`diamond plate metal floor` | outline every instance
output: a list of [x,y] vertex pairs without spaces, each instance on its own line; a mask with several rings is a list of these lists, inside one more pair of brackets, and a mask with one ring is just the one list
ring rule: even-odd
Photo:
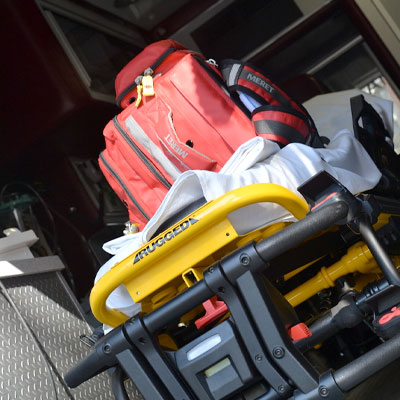
[[[79,341],[79,336],[84,333],[90,334],[91,330],[81,314],[77,303],[59,272],[52,272],[41,274],[2,279],[2,282],[25,320],[40,343],[50,365],[54,379],[56,383],[58,399],[114,399],[111,390],[110,381],[106,372],[86,382],[76,389],[69,389],[63,381],[62,376],[90,350]],[[17,314],[4,295],[0,295],[0,400],[41,399],[51,399],[55,398],[49,371],[36,344],[29,334]],[[137,390],[130,384],[130,399],[143,399]]]

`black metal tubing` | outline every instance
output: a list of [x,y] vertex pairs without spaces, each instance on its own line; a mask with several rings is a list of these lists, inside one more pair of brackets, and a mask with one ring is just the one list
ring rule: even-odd
[[118,363],[115,355],[126,349],[130,349],[131,345],[126,339],[121,326],[119,326],[101,339],[96,344],[89,354],[73,368],[66,373],[64,379],[69,387],[74,388],[89,379],[99,374],[109,368],[114,366]]
[[141,358],[140,354],[135,354],[131,349],[127,349],[116,355],[117,360],[124,370],[126,374],[135,384],[137,388],[145,399],[158,400],[174,400],[170,394],[169,394],[160,380],[154,373],[143,358]]
[[177,319],[214,295],[210,290],[203,280],[202,280],[160,307],[143,317],[144,324],[150,333],[154,333],[158,331],[168,323]]
[[148,363],[153,370],[152,375],[160,379],[163,383],[173,399],[178,399],[187,400],[195,398],[180,375],[161,350],[159,345],[154,339],[153,335],[149,333],[140,317],[129,319],[124,325],[125,336],[130,340],[136,350],[140,352],[143,357]]
[[373,228],[367,216],[360,218],[356,223],[359,229],[360,233],[386,278],[392,285],[400,287],[400,276],[397,270],[389,256],[379,241]]
[[[270,237],[254,245],[250,244],[236,251],[224,259],[234,259],[234,264],[228,271],[225,267],[224,271],[230,281],[234,282],[239,276],[247,271],[240,262],[240,255],[248,253],[254,246],[260,258],[265,262],[252,263],[251,269],[254,271],[260,271],[268,267],[267,261],[302,242],[311,236],[331,226],[346,217],[348,210],[346,203],[342,202],[337,202],[321,208],[310,214],[305,218],[289,226]],[[214,295],[204,281],[202,280],[151,313],[143,317],[143,321],[146,328],[150,333],[155,333],[168,323],[178,318],[185,313],[191,310]],[[211,265],[210,270],[215,267]]]
[[283,398],[271,388],[269,391],[260,397],[254,400],[279,400]]
[[114,395],[116,400],[129,400],[129,396],[127,394],[124,385],[124,374],[122,369],[119,365],[114,370],[111,375],[111,379],[112,391]]
[[260,374],[272,387],[271,396],[273,392],[283,395],[290,393],[291,389],[284,378],[272,365],[269,358],[263,348],[254,330],[246,308],[237,292],[222,272],[220,267],[216,267],[208,270],[204,275],[204,280],[207,284],[227,305],[240,336],[252,360],[253,364]]
[[338,387],[343,391],[346,392],[354,388],[367,379],[400,357],[400,334],[399,334],[361,356],[355,360],[333,373],[334,378]]
[[338,386],[333,376],[332,371],[327,371],[319,377],[319,385],[310,392],[304,393],[298,390],[294,392],[293,400],[319,400],[323,399],[330,400],[340,400],[346,397],[345,396]]
[[349,208],[345,202],[339,201],[322,207],[313,212],[303,219],[289,226],[270,237],[256,244],[255,247],[261,258],[266,262],[272,259],[304,241],[304,240],[321,231],[330,227],[341,220],[346,218]]
[[319,343],[321,343],[341,330],[345,328],[351,328],[359,324],[364,318],[364,313],[360,311],[352,296],[345,296],[340,300],[338,304],[315,321],[309,328],[312,334],[311,337],[301,340],[295,343],[297,348],[302,352],[306,351]]
[[264,346],[267,348],[270,355],[283,372],[288,376],[301,391],[306,392],[313,390],[318,384],[318,374],[308,361],[298,350],[290,339],[271,298],[267,292],[268,288],[263,286],[260,277],[249,270],[237,280],[238,287],[243,298],[247,306],[248,311],[252,318],[253,323],[261,337]]

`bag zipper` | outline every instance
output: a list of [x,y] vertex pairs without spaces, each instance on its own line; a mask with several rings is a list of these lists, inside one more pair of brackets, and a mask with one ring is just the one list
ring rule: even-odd
[[222,77],[217,74],[211,66],[212,64],[214,67],[218,66],[215,61],[211,59],[205,60],[197,56],[193,55],[194,58],[199,64],[208,74],[210,77],[221,89],[250,120],[251,118],[251,114],[247,108],[243,104],[236,93],[230,93]]
[[123,181],[111,166],[105,158],[105,157],[102,151],[99,156],[100,159],[106,168],[127,194],[129,198],[135,206],[147,220],[151,219],[149,217],[129,190]]
[[135,143],[129,135],[123,128],[118,121],[117,117],[113,117],[113,122],[116,127],[118,131],[124,139],[136,154],[156,178],[161,183],[168,189],[170,189],[171,185],[161,174],[151,163],[145,155]]
[[[169,48],[148,68],[150,68],[154,71],[169,55],[178,50],[174,48]],[[116,100],[116,103],[119,107],[121,104],[121,102],[126,95],[132,90],[136,88],[137,85],[136,78],[135,81],[125,89],[121,93]],[[144,71],[143,73],[138,76],[145,74],[144,73]]]

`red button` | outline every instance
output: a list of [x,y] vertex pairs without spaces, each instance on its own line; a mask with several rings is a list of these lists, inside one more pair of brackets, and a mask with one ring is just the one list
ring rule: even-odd
[[298,323],[300,324],[295,325],[288,329],[289,336],[291,337],[293,341],[296,341],[304,339],[312,336],[312,334],[307,325],[303,323]]
[[225,314],[228,310],[227,305],[222,301],[217,300],[216,295],[203,303],[203,306],[206,312],[204,316],[195,321],[195,324],[198,330],[204,327],[213,322]]
[[394,318],[398,316],[400,316],[400,307],[393,307],[390,312],[382,316],[379,320],[379,324],[382,325],[383,325],[389,322]]

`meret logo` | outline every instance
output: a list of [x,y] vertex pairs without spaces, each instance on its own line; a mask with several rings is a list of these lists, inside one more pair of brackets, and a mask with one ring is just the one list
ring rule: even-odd
[[246,78],[247,80],[257,84],[265,89],[269,92],[272,93],[274,90],[274,88],[265,81],[256,75],[249,72]]
[[169,241],[181,233],[192,225],[193,225],[199,221],[193,218],[189,218],[171,230],[167,232],[164,236],[159,238],[153,242],[145,248],[138,252],[135,256],[133,264],[135,264],[141,260],[146,256],[155,251],[157,247],[161,247],[168,241]]
[[188,153],[181,148],[174,140],[169,133],[168,135],[164,137],[164,138],[172,149],[180,156],[181,156],[183,160],[188,154]]

